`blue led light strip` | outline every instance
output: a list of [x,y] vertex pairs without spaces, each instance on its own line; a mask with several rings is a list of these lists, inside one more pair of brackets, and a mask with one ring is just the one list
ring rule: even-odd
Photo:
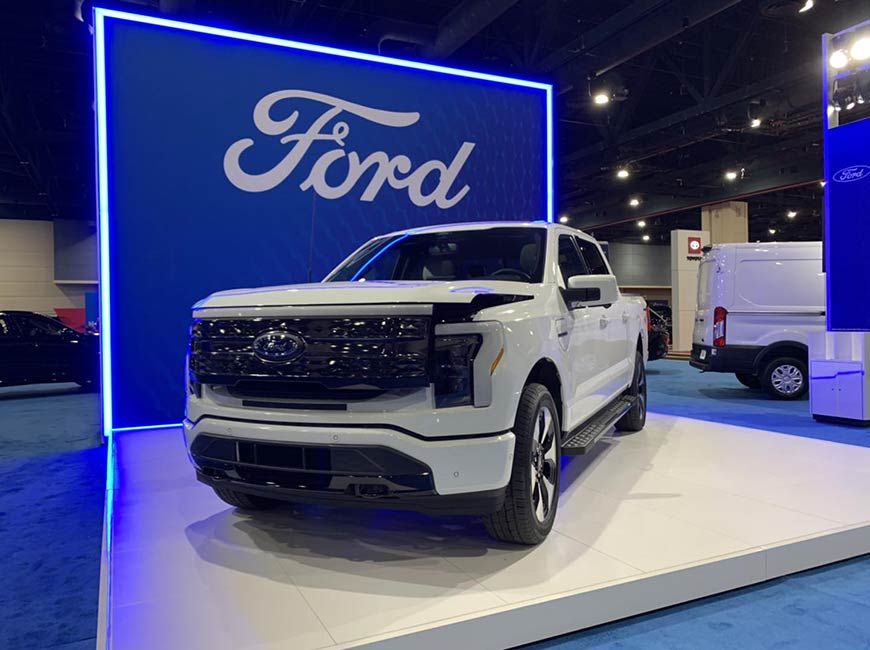
[[[101,350],[102,416],[103,435],[108,439],[113,429],[112,360],[111,262],[110,255],[110,221],[108,192],[109,178],[107,127],[105,28],[105,18],[153,25],[172,29],[318,53],[381,64],[540,90],[545,92],[546,120],[546,221],[554,222],[553,87],[549,84],[422,62],[406,60],[338,48],[264,36],[110,9],[94,7],[95,85],[99,219]],[[153,428],[177,424],[124,428],[128,430]]]

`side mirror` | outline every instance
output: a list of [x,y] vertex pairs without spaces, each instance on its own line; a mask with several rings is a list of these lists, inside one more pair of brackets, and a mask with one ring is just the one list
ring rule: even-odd
[[575,306],[571,303],[579,303],[579,306],[587,306],[609,305],[619,301],[619,292],[615,275],[583,275],[573,276],[568,279],[568,287],[565,293],[565,299],[569,306]]

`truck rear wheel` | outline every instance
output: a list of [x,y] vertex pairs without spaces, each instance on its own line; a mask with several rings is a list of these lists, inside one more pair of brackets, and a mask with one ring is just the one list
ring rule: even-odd
[[536,545],[546,538],[554,523],[559,498],[561,445],[559,415],[552,397],[546,387],[532,382],[524,388],[520,401],[513,431],[516,437],[511,478],[507,488],[504,505],[501,510],[485,517],[484,521],[490,535],[500,540],[517,544]]
[[634,398],[635,402],[631,409],[615,423],[615,428],[620,431],[634,432],[642,430],[645,426],[646,416],[647,390],[644,360],[642,355],[639,350],[636,354],[634,374],[631,386],[629,388],[629,394]]
[[243,510],[266,510],[277,506],[279,501],[256,495],[252,495],[221,487],[213,487],[212,489],[221,500],[230,505]]
[[786,400],[796,400],[802,398],[808,391],[808,376],[806,363],[799,359],[791,357],[782,357],[774,360],[768,364],[760,377],[762,386],[769,396],[775,399]]

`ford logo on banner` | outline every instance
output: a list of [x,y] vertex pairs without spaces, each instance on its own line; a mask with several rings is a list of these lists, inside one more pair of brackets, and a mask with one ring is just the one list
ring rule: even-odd
[[864,165],[857,165],[855,166],[847,167],[836,172],[833,176],[833,181],[840,183],[848,183],[862,180],[870,176],[870,166]]

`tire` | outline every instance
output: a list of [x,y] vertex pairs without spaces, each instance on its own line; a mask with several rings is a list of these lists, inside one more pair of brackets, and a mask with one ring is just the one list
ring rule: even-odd
[[747,373],[734,373],[737,380],[746,387],[750,389],[756,390],[761,388],[761,380],[755,375]]
[[763,388],[770,397],[781,400],[797,400],[805,396],[808,390],[808,374],[806,362],[800,359],[792,357],[781,357],[775,359],[768,364],[759,378]]
[[647,385],[646,380],[645,367],[642,355],[639,351],[636,353],[634,374],[631,386],[629,388],[629,394],[635,397],[635,404],[631,409],[616,422],[615,426],[618,431],[635,432],[642,430],[645,425],[647,409]]
[[239,509],[255,511],[260,510],[268,510],[278,505],[279,501],[256,495],[252,495],[233,490],[226,488],[213,487],[212,489],[219,498],[226,503]]
[[542,543],[553,527],[559,499],[561,442],[559,415],[552,397],[547,388],[534,382],[525,387],[521,396],[513,430],[516,437],[511,478],[506,490],[505,500],[501,510],[486,516],[484,521],[489,534],[497,539],[515,544],[534,545]]

